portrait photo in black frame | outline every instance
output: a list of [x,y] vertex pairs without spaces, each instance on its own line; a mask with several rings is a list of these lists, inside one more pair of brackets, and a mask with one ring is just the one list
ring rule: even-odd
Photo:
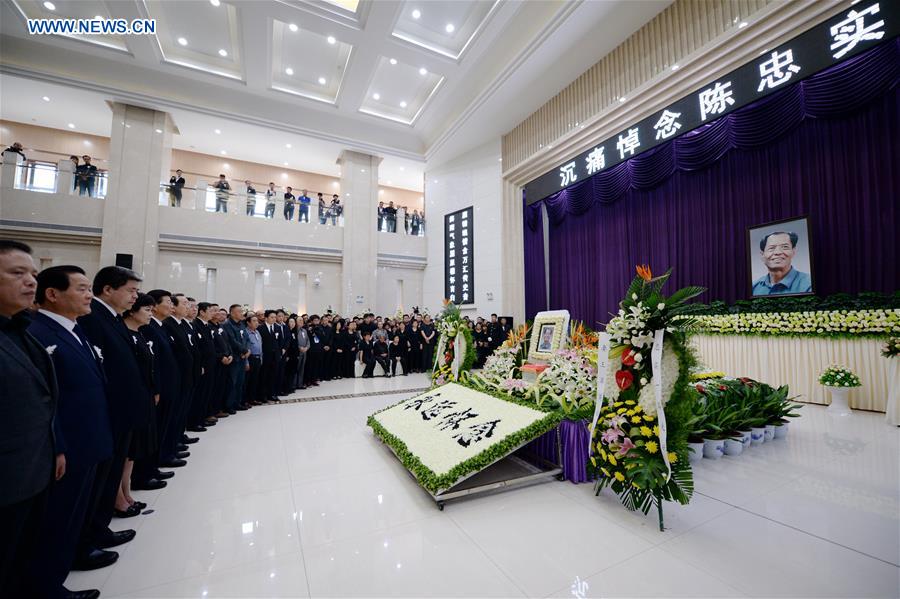
[[750,298],[810,295],[815,293],[815,283],[813,261],[813,245],[809,215],[805,215],[769,222],[747,228],[747,244],[748,270],[750,277]]

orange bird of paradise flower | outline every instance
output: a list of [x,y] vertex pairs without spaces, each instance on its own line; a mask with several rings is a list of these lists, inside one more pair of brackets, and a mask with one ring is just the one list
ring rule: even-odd
[[647,282],[651,281],[652,277],[652,273],[649,265],[637,265],[636,268],[637,273],[643,280]]

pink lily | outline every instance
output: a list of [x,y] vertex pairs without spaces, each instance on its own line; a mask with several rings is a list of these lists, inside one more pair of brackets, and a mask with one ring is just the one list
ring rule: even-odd
[[629,437],[625,437],[620,448],[617,453],[617,457],[621,457],[626,455],[630,449],[634,448],[635,446]]

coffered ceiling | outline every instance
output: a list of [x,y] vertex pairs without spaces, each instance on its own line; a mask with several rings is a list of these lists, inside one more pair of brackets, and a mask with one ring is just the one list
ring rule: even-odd
[[[421,161],[432,151],[454,152],[504,133],[663,8],[671,0],[570,0],[357,0],[5,0],[0,3],[0,70],[3,74],[92,90],[112,99],[168,110],[188,110],[306,136],[367,152]],[[29,36],[25,19],[38,17],[156,19],[156,35],[104,36]],[[499,91],[518,96],[514,105],[489,99]],[[466,124],[476,114],[491,126]]]

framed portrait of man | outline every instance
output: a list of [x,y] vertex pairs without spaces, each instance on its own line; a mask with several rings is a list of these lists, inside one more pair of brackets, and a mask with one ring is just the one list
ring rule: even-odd
[[569,322],[570,318],[568,311],[563,310],[539,312],[535,315],[530,334],[529,352],[527,358],[527,363],[547,363],[561,349],[565,346],[568,335]]
[[554,323],[546,323],[541,326],[539,337],[538,350],[540,352],[549,352],[553,351],[553,340],[556,324]]
[[748,252],[751,278],[750,291],[752,297],[809,295],[814,293],[814,284],[812,262],[812,243],[808,217],[805,216],[767,223],[748,228]]

